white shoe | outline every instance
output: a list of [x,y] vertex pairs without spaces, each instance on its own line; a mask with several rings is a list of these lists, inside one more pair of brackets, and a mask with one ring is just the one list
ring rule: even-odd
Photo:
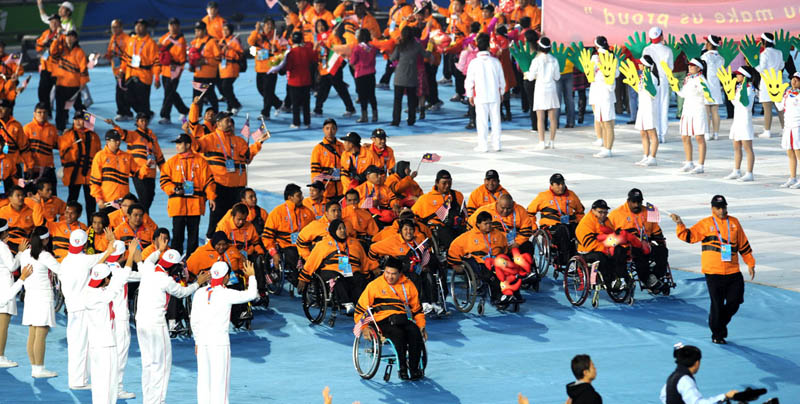
[[126,390],[120,390],[118,393],[118,398],[121,399],[133,399],[136,397],[135,393],[124,391]]
[[719,139],[719,135],[718,133],[714,133],[711,140],[717,140]]
[[422,303],[422,305],[423,313],[427,315],[428,314],[432,311],[433,311],[433,308],[431,304],[429,303]]
[[599,158],[608,158],[612,156],[611,149],[601,148],[601,150],[597,153],[593,155],[594,157]]
[[232,108],[230,111],[231,114],[235,116],[238,114],[239,110],[238,108]]
[[0,368],[10,368],[17,367],[19,363],[10,360],[4,356],[0,356]]
[[790,186],[789,188],[792,189],[800,189],[800,182],[796,182],[796,183]]
[[292,124],[288,127],[291,129],[299,129],[299,126],[297,125]]
[[789,178],[784,184],[780,185],[780,188],[789,188],[798,183],[797,179],[795,178]]
[[309,124],[307,125],[305,125],[305,129],[310,129],[311,127],[311,125]]
[[164,125],[169,125],[171,122],[169,118],[161,118],[158,122],[159,124]]
[[644,166],[649,167],[652,166],[657,166],[657,161],[655,157],[648,157],[646,161],[641,165]]
[[544,142],[540,142],[535,146],[535,150],[545,150],[546,148],[546,143]]
[[730,180],[741,178],[742,174],[740,170],[733,170],[730,174],[724,177],[723,179]]
[[644,155],[641,160],[638,161],[634,164],[640,166],[642,165],[647,161],[648,157],[647,155]]
[[493,146],[491,150],[491,151],[495,152],[499,152],[503,150],[502,149],[498,144],[497,146]]
[[430,305],[434,308],[433,309],[437,315],[441,315],[444,314],[445,311],[444,307],[443,307],[437,303],[434,303]]
[[754,181],[754,177],[752,172],[749,172],[738,178],[738,181],[743,182],[750,182]]
[[690,172],[694,167],[694,166],[693,162],[689,161],[688,161],[684,163],[684,164],[680,169],[681,172]]
[[768,130],[766,130],[757,136],[760,138],[762,138],[766,139],[771,138],[771,132]]
[[91,390],[91,385],[89,384],[85,384],[87,385],[77,386],[69,386],[69,389],[74,390]]
[[53,372],[46,369],[45,370],[43,366],[38,366],[37,369],[33,370],[31,374],[33,378],[51,378],[56,377],[59,375],[55,372]]
[[179,121],[182,123],[186,121],[187,120],[187,116],[184,114],[180,114],[179,117]]
[[603,144],[603,140],[600,138],[596,138],[596,139],[592,144],[592,145],[597,146],[602,146]]
[[712,140],[712,135],[708,133],[705,133],[704,135],[705,141],[709,141]]
[[473,148],[473,151],[480,153],[484,153],[488,152],[488,148],[485,146],[475,146],[477,147]]
[[546,142],[545,148],[550,149],[554,149],[554,142],[551,140]]
[[344,306],[347,314],[354,312],[354,307],[353,303],[349,302],[348,303],[344,303]]
[[277,118],[277,116],[278,118],[281,112],[280,108],[276,108],[273,113],[273,117]]
[[702,165],[697,165],[689,172],[692,174],[700,174],[704,173],[704,166]]

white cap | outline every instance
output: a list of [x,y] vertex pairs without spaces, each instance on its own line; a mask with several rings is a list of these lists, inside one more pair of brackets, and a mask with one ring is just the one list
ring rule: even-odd
[[[740,66],[735,73],[740,74],[747,78],[751,78],[751,74],[746,70],[744,66]],[[796,71],[795,75],[799,74]],[[796,76],[799,77],[800,77],[800,76]]]
[[663,33],[661,28],[656,26],[654,26],[650,28],[648,35],[650,39],[655,39],[659,38],[662,34]]
[[114,250],[111,255],[112,256],[120,256],[125,253],[126,249],[125,243],[123,241],[119,240],[115,240],[113,244]]
[[90,273],[89,287],[98,287],[103,280],[111,273],[111,269],[108,265],[104,263],[100,263],[93,267]]
[[68,9],[72,12],[74,12],[74,6],[71,2],[67,1],[65,1],[61,3],[59,7],[64,7]]
[[703,67],[703,65],[699,59],[695,58],[694,58],[690,60],[689,64],[694,65],[702,69]]
[[210,269],[211,279],[219,279],[224,278],[227,274],[229,270],[227,262],[220,261],[213,264]]
[[176,264],[180,262],[181,258],[181,254],[177,251],[173,249],[165,251],[157,263],[164,268],[169,268]]
[[799,78],[800,80],[800,72],[796,72],[790,77],[795,78]]
[[78,229],[71,232],[69,240],[70,245],[74,247],[81,247],[86,244],[88,238],[87,234],[84,230]]

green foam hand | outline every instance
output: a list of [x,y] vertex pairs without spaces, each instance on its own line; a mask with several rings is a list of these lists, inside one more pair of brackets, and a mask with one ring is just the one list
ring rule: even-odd
[[641,59],[642,55],[644,49],[647,45],[646,33],[642,31],[643,32],[634,32],[633,36],[628,35],[628,40],[625,45],[625,46],[631,53],[634,59]]
[[513,58],[516,60],[521,72],[526,72],[530,69],[530,65],[535,55],[530,52],[530,45],[526,42],[523,48],[520,44],[520,42],[515,42],[510,48],[510,52]]
[[581,42],[575,42],[571,43],[567,51],[567,58],[571,61],[573,65],[585,74],[586,72],[583,71],[583,67],[579,59],[582,51],[584,47],[582,40]]
[[552,45],[551,52],[550,52],[558,61],[561,71],[563,71],[565,67],[568,56],[568,48],[563,44],[558,43],[554,42]]
[[742,39],[739,46],[740,51],[743,55],[750,66],[754,67],[758,65],[759,62],[760,48],[758,44],[753,35],[749,35]]
[[735,59],[739,52],[738,48],[734,40],[728,38],[724,38],[721,43],[717,50],[723,58],[725,62],[725,67],[729,66],[731,62]]
[[774,47],[782,52],[784,61],[788,60],[790,56],[790,52],[792,45],[793,39],[791,35],[788,31],[782,30],[774,32],[775,42]]
[[714,100],[711,94],[711,92],[706,82],[705,81],[701,81],[701,85],[703,90],[704,98],[709,102],[714,102]]
[[698,43],[695,34],[690,35],[686,33],[683,38],[680,39],[679,46],[680,50],[685,54],[688,60],[691,60],[695,58],[699,58],[701,54],[704,46]]
[[669,34],[666,41],[665,45],[672,49],[673,55],[673,64],[681,52],[680,46],[679,48],[675,35]]
[[646,68],[643,75],[644,85],[645,90],[652,96],[650,97],[655,97],[657,93],[657,88],[653,79],[653,75],[650,70]]
[[742,85],[740,91],[739,100],[742,105],[746,107],[749,106],[749,98],[747,88],[747,79],[745,79],[742,83]]

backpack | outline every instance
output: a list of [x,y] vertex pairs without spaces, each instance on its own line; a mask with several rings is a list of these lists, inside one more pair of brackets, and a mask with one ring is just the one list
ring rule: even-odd
[[159,51],[158,55],[160,66],[170,66],[172,63],[172,57],[169,51],[172,45],[172,44],[165,46],[163,45],[159,46]]

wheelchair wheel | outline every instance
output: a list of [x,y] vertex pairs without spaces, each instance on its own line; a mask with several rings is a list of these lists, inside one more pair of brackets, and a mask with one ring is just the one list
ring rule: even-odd
[[469,265],[464,263],[462,272],[456,272],[454,269],[451,274],[450,287],[454,305],[458,311],[466,313],[471,310],[475,303],[477,292],[477,283],[475,274]]
[[565,294],[569,302],[575,306],[581,306],[587,298],[590,291],[590,277],[589,268],[583,257],[579,256],[574,256],[569,261],[564,273],[564,277],[563,281]]
[[549,232],[540,228],[531,236],[530,240],[534,248],[533,260],[536,265],[540,277],[544,278],[547,274],[552,262],[550,247],[551,243]]
[[632,295],[636,285],[636,281],[632,279],[630,280],[623,278],[617,278],[612,282],[612,286],[620,285],[616,288],[606,288],[608,294],[611,299],[612,300],[617,303],[627,303],[632,304]]
[[378,371],[381,359],[382,349],[382,342],[373,323],[371,323],[361,329],[360,334],[355,337],[353,348],[353,362],[356,370],[360,377],[367,379],[371,379]]
[[267,278],[266,282],[266,286],[268,293],[280,295],[283,289],[284,275],[282,268],[274,268],[271,264],[266,256],[262,255],[256,258],[254,266],[262,268]]
[[328,297],[327,284],[320,275],[315,273],[311,281],[307,284],[305,289],[302,294],[303,310],[306,316],[312,324],[320,324],[325,317],[328,303]]
[[129,298],[130,305],[129,306],[129,310],[130,320],[134,320],[136,315],[138,304],[139,288],[138,288],[133,292],[133,296]]
[[54,312],[58,313],[64,305],[65,302],[63,293],[62,292],[60,280],[59,280],[57,275],[51,272],[49,274],[53,291],[54,301]]

